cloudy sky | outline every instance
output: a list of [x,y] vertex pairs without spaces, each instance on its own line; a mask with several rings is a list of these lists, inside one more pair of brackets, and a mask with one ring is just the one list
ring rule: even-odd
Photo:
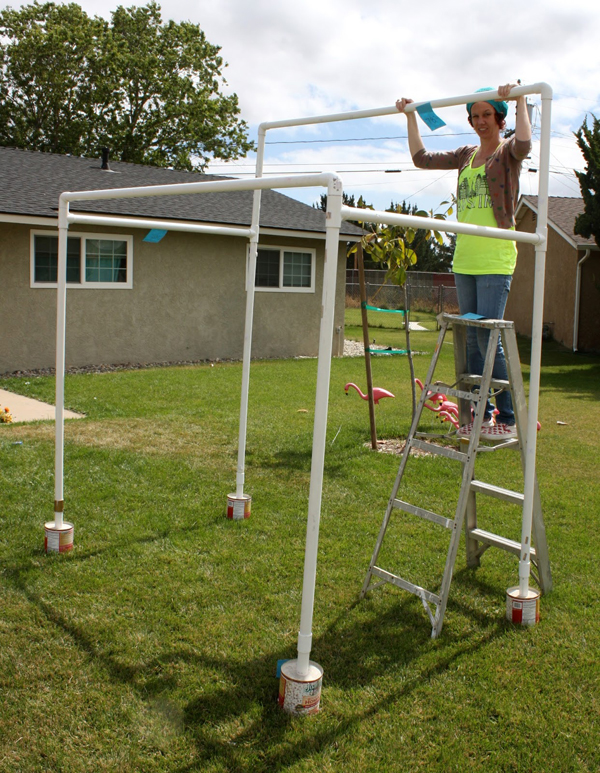
[[[163,17],[198,22],[211,43],[221,46],[226,67],[227,90],[236,92],[253,140],[260,122],[393,105],[398,96],[409,96],[421,101],[469,93],[480,87],[521,80],[524,85],[544,81],[553,87],[551,166],[551,195],[579,196],[579,187],[572,170],[584,167],[573,134],[589,112],[600,116],[600,4],[592,0],[506,0],[502,3],[386,0],[172,0],[162,4]],[[405,118],[400,115],[268,132],[265,172],[338,171],[348,193],[360,194],[377,208],[386,208],[390,202],[406,200],[426,208],[435,208],[455,190],[455,175],[413,170],[407,148]],[[432,133],[421,123],[425,144],[432,149],[443,149],[477,141],[466,121],[464,107],[439,110],[447,126]],[[536,193],[538,167],[537,142],[530,162],[525,162],[521,185],[522,193]],[[252,157],[225,165],[215,161],[209,171],[241,175],[253,172]],[[108,17],[117,4],[108,0],[83,0],[80,4],[88,13]],[[286,192],[312,204],[319,191]],[[534,110],[534,137],[539,135],[539,110]]]

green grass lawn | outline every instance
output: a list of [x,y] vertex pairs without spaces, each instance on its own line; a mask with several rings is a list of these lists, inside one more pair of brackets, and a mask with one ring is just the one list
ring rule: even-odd
[[[241,523],[225,519],[227,494],[235,488],[241,364],[229,363],[66,377],[66,406],[87,415],[66,425],[65,518],[75,523],[75,549],[67,555],[43,554],[44,523],[53,518],[53,424],[0,425],[0,478],[3,504],[0,552],[0,772],[245,772],[280,771],[596,772],[600,769],[599,626],[600,486],[598,482],[600,359],[567,353],[551,343],[544,346],[538,449],[538,471],[554,581],[554,591],[541,599],[541,623],[529,630],[505,621],[505,589],[518,583],[518,560],[504,552],[489,550],[476,571],[465,569],[464,549],[459,552],[442,635],[431,641],[429,620],[417,598],[389,586],[375,590],[363,601],[357,600],[398,466],[398,457],[370,451],[367,404],[354,393],[343,395],[347,380],[365,387],[364,360],[348,358],[333,360],[314,622],[312,658],[325,669],[320,714],[306,718],[290,717],[277,708],[276,660],[295,657],[300,612],[316,374],[316,360],[260,361],[252,365],[246,483],[253,500],[251,518]],[[399,514],[388,533],[381,562],[436,589],[443,569],[448,538]],[[374,383],[397,394],[376,407],[379,437],[401,437],[407,433],[412,409],[406,357],[380,357],[373,360]],[[411,461],[407,497],[439,512],[452,511],[458,480],[457,465],[444,459],[424,457]],[[481,478],[516,489],[523,484],[516,453],[486,454],[478,464]],[[496,502],[480,509],[481,526],[519,540],[519,512]],[[431,316],[421,315],[430,332],[411,334],[417,376],[424,377],[437,336]],[[53,378],[3,380],[2,387],[53,402]],[[404,331],[383,327],[373,337],[394,347],[403,343]],[[450,381],[454,369],[450,343],[441,354],[441,372]],[[361,340],[360,319],[350,316],[346,335]],[[423,419],[423,429],[436,429],[434,414]],[[527,341],[520,341],[522,360],[528,363]]]

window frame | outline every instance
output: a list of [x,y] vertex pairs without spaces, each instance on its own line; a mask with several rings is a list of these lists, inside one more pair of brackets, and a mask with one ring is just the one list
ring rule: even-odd
[[[99,233],[72,231],[68,230],[67,234],[68,238],[77,238],[81,239],[80,264],[80,281],[76,283],[67,281],[67,289],[100,289],[125,290],[133,288],[133,236],[129,234]],[[99,240],[118,241],[126,243],[126,282],[95,282],[86,280],[86,251],[85,244],[86,240]],[[48,289],[57,288],[57,282],[41,282],[35,280],[35,236],[47,237],[51,236],[58,239],[58,234],[56,230],[31,229],[30,234],[30,287],[36,289],[44,288]]]
[[[304,247],[295,247],[269,244],[265,245],[259,244],[257,249],[266,251],[279,252],[279,285],[276,287],[267,287],[256,285],[256,276],[255,279],[255,291],[259,292],[296,293],[315,293],[316,248]],[[293,253],[301,253],[310,255],[311,259],[311,284],[307,287],[293,286],[289,287],[283,285],[284,273],[284,252]],[[258,265],[258,253],[257,255],[257,267]],[[248,272],[248,261],[247,263],[247,274]],[[249,248],[248,250],[248,260],[249,258]]]

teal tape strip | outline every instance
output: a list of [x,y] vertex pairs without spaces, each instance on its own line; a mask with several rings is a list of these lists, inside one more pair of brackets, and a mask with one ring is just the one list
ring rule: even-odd
[[375,307],[365,303],[361,304],[361,308],[378,312],[389,313],[395,313],[406,314],[406,311],[402,309],[395,310],[393,309],[386,309]]
[[417,107],[416,110],[429,129],[433,131],[446,125],[446,124],[439,116],[434,113],[430,103],[426,103]]

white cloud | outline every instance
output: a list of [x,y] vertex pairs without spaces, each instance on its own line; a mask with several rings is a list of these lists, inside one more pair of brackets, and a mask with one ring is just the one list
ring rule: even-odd
[[[581,155],[572,136],[588,111],[600,114],[599,51],[600,5],[584,0],[517,0],[506,0],[501,4],[431,0],[427,4],[393,0],[307,0],[215,0],[171,0],[163,5],[163,16],[199,23],[210,42],[221,46],[229,89],[238,94],[243,116],[250,125],[253,138],[259,122],[391,105],[400,95],[422,100],[467,93],[485,85],[493,86],[520,78],[523,83],[547,82],[554,88],[552,168],[564,171],[582,167]],[[399,139],[394,146],[371,142],[337,145],[268,145],[266,160],[279,163],[305,163],[307,168],[338,162],[348,169],[350,164],[407,161],[406,143]],[[400,200],[430,185],[419,195],[418,204],[442,200],[453,185],[428,173],[404,171],[398,175],[356,173],[341,175],[352,192],[372,193],[377,205],[388,206],[390,197]],[[369,121],[320,125],[272,132],[271,140],[348,137],[404,136],[404,118],[392,116]],[[451,133],[468,131],[464,108],[448,108],[441,113]],[[577,196],[578,186],[573,177],[553,175],[550,192]],[[100,0],[84,0],[80,3],[87,12],[108,16],[117,4]],[[452,147],[471,140],[463,136],[440,138],[424,136],[432,147]],[[532,186],[537,176],[527,173],[523,180],[523,191]]]

